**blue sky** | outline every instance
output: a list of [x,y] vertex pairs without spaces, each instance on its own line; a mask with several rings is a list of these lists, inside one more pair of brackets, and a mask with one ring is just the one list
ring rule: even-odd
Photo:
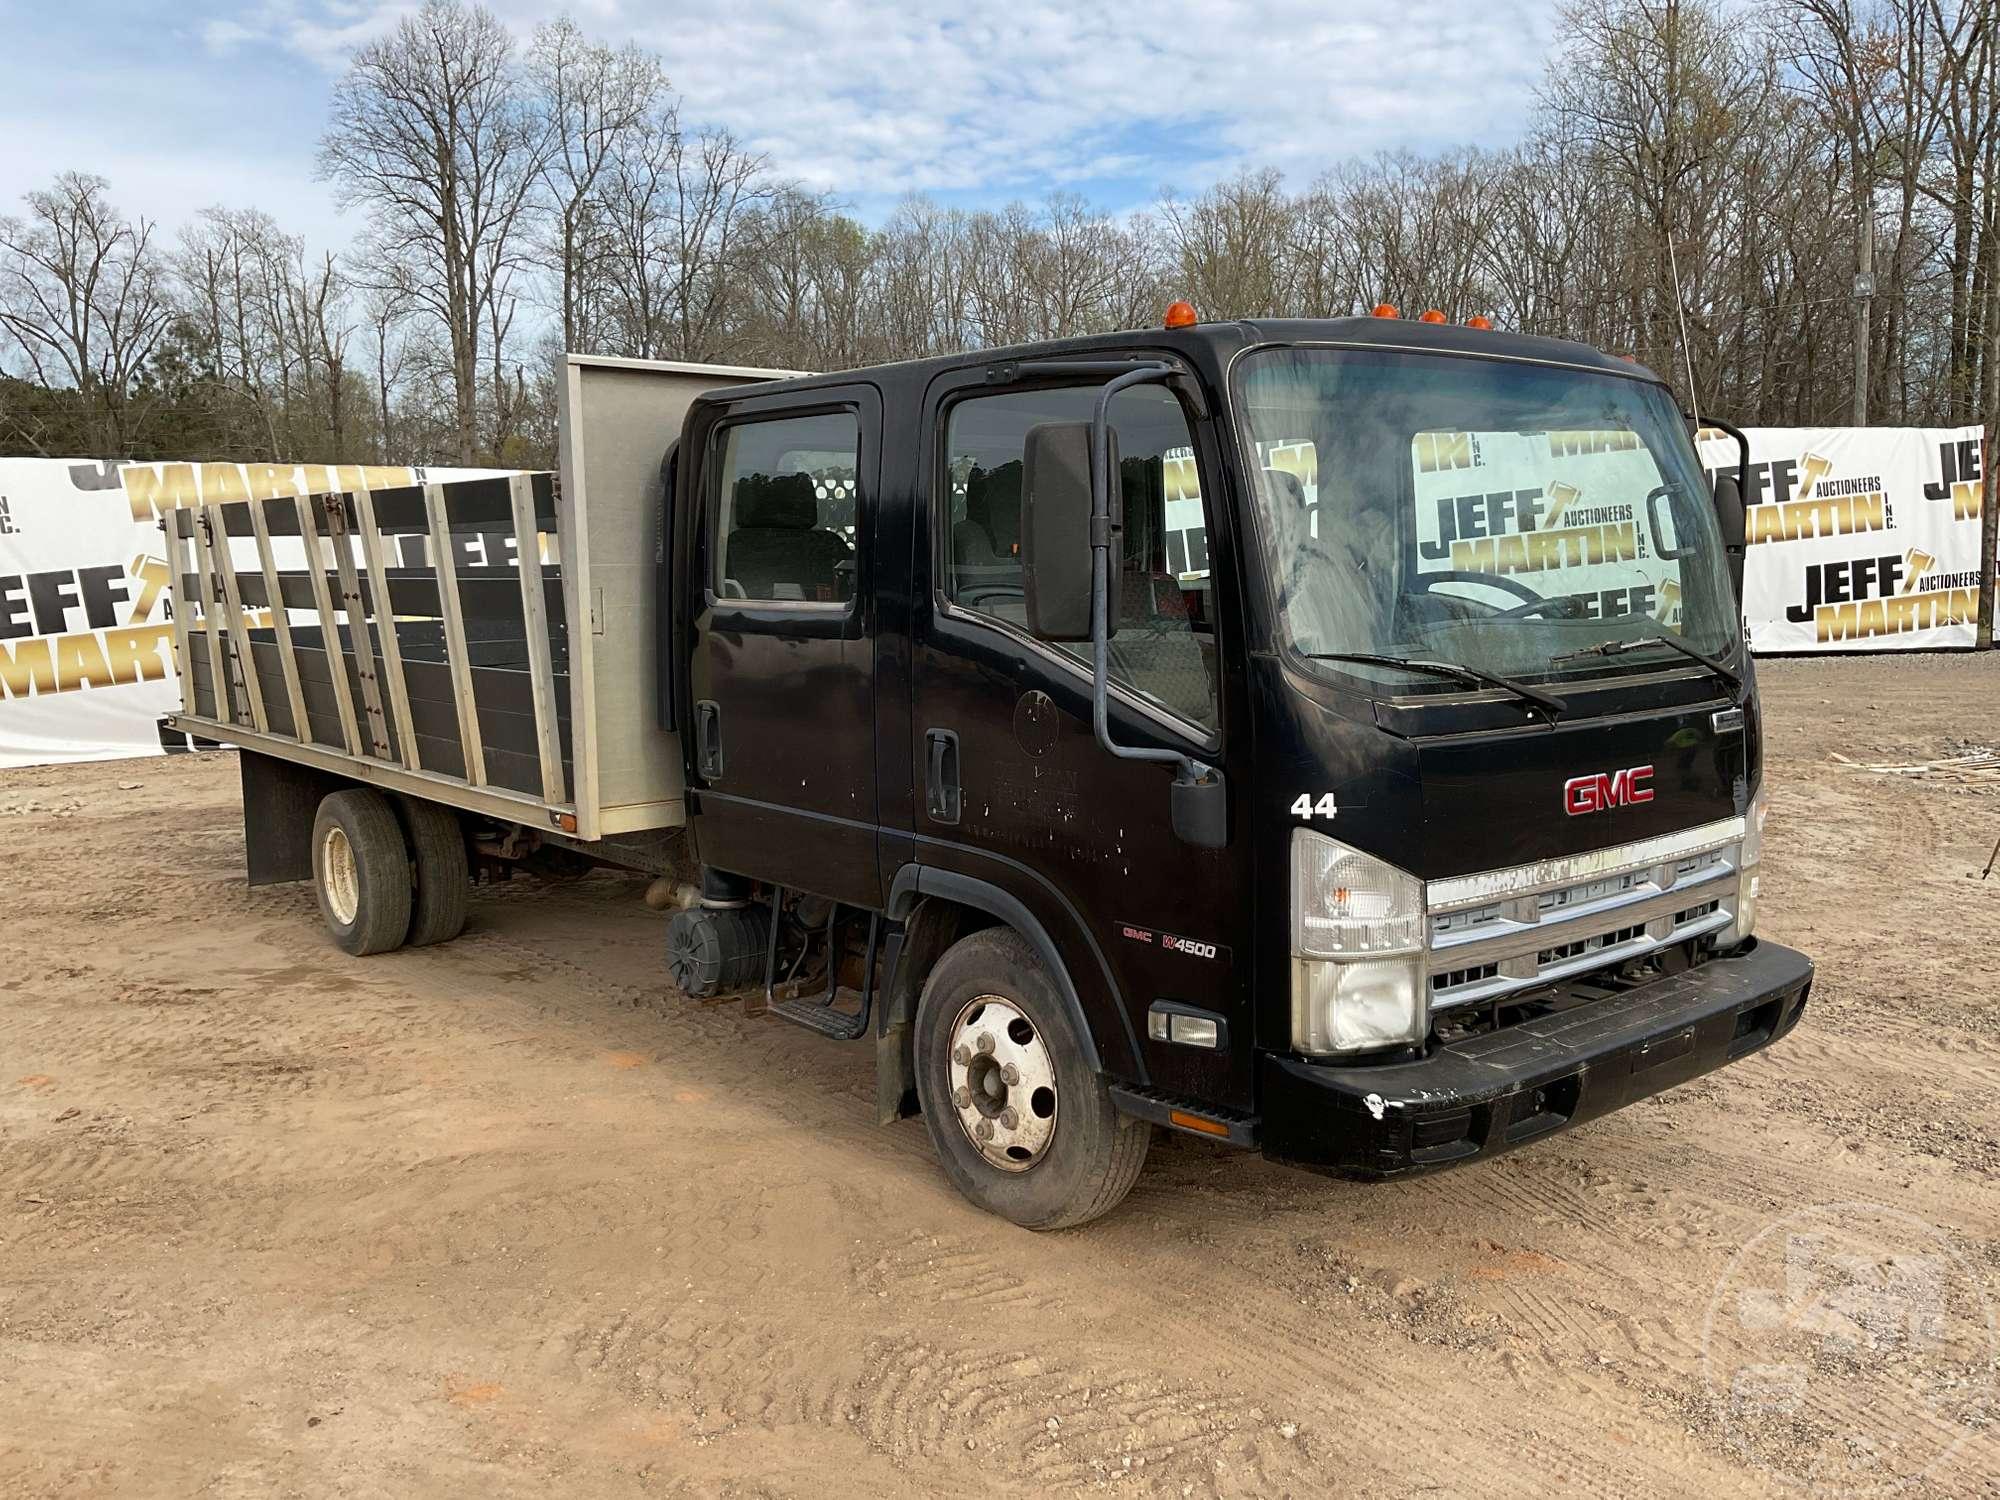
[[[1048,0],[942,7],[911,0],[584,1],[568,7],[587,30],[610,41],[637,40],[662,54],[689,121],[723,124],[768,156],[777,173],[837,191],[867,219],[880,219],[903,193],[921,189],[950,204],[997,205],[1063,188],[1117,209],[1142,205],[1168,186],[1189,194],[1244,164],[1276,166],[1299,186],[1341,159],[1382,149],[1507,144],[1524,126],[1551,32],[1553,5],[1542,0],[1364,0],[1117,4]],[[413,0],[188,0],[181,4],[0,2],[0,213],[59,170],[78,168],[107,176],[120,205],[171,227],[206,204],[263,208],[316,245],[340,247],[355,230],[312,167],[328,89],[350,47],[391,27]],[[522,37],[562,7],[525,0],[495,0],[491,7]]]

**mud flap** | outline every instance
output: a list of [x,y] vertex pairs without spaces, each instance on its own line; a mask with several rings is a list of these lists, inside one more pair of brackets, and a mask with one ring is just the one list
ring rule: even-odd
[[312,832],[319,803],[328,794],[352,783],[302,765],[243,749],[240,759],[247,881],[252,887],[312,879]]

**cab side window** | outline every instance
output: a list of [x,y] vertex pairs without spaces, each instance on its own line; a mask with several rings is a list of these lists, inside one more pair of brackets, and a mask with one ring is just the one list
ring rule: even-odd
[[843,605],[853,597],[855,585],[855,483],[858,466],[858,423],[854,413],[842,411],[740,422],[722,429],[717,489],[711,500],[708,546],[713,594],[719,599]]
[[[1110,675],[1165,711],[1209,731],[1218,725],[1216,657],[1210,598],[1207,516],[1186,418],[1176,398],[1162,387],[1140,386],[1114,396],[1110,416],[1117,433],[1123,500],[1121,614],[1110,639]],[[1090,420],[1099,391],[1094,385],[1010,392],[961,400],[946,415],[947,485],[942,511],[944,594],[954,605],[1026,630],[1021,571],[1021,485],[1027,432],[1041,422]],[[1088,665],[1089,642],[1058,645]]]

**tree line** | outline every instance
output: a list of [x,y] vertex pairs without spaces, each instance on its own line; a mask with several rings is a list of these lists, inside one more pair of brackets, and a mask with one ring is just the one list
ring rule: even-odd
[[316,253],[255,207],[208,207],[173,234],[121,212],[102,178],[66,171],[0,223],[0,452],[251,460],[553,464],[561,350],[816,370],[1155,323],[1167,302],[1185,296],[1208,318],[1347,315],[1384,301],[1628,352],[1672,380],[1684,403],[1754,425],[2000,423],[2000,14],[1989,0],[1773,0],[1751,13],[1721,0],[1575,0],[1563,11],[1530,127],[1516,146],[1340,161],[1300,188],[1253,167],[1192,196],[1166,191],[1144,211],[1115,214],[1071,194],[973,212],[912,195],[872,228],[833,194],[793,183],[728,130],[687,120],[658,55],[599,42],[569,18],[547,22],[523,45],[479,5],[434,0],[356,53],[333,90],[318,170],[366,226],[346,254]]

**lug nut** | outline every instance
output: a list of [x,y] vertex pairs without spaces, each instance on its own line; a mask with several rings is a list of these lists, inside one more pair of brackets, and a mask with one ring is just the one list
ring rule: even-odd
[[989,1033],[981,1033],[976,1042],[977,1050],[982,1054],[991,1055],[995,1047],[993,1036]]
[[952,1098],[955,1106],[961,1109],[969,1108],[971,1104],[971,1096],[968,1088],[961,1086],[954,1090]]
[[1010,1086],[1018,1085],[1020,1081],[1020,1074],[1017,1065],[1010,1063],[1004,1066],[1001,1073],[1004,1082]]
[[1007,1130],[1011,1131],[1018,1127],[1019,1117],[1017,1111],[1011,1107],[1004,1110],[999,1118],[1002,1126]]
[[960,1044],[954,1050],[952,1054],[954,1062],[961,1066],[969,1064],[973,1053],[964,1045]]
[[990,1140],[993,1135],[993,1126],[991,1121],[982,1119],[976,1128],[976,1133],[981,1141]]

